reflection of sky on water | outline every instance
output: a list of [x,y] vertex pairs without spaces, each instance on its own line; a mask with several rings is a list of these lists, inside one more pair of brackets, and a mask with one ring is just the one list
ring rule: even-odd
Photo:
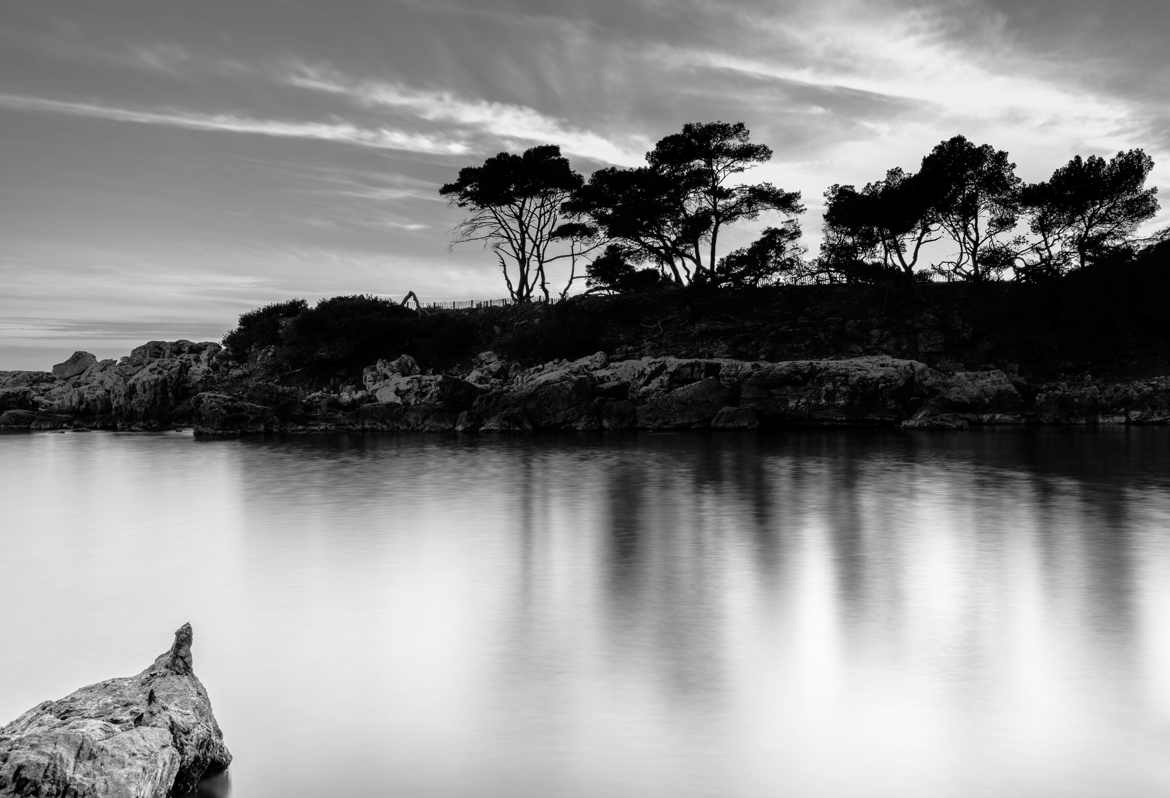
[[25,643],[0,652],[0,716],[6,718],[86,681],[139,670],[187,617],[196,625],[196,662],[237,759],[232,776],[237,795],[327,794],[368,795],[789,795],[866,796],[1154,794],[1170,785],[1170,478],[1170,435],[1157,429],[1098,433],[1060,431],[945,434],[807,433],[770,437],[660,435],[615,439],[401,439],[194,443],[180,436],[48,435],[0,439],[0,481],[9,488],[10,554],[0,566],[4,584],[30,608],[6,621],[8,637]]

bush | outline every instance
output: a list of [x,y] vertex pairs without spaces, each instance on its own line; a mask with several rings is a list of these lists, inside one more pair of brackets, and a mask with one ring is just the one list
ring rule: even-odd
[[245,358],[249,351],[255,348],[280,345],[281,341],[281,333],[287,320],[308,311],[308,303],[302,299],[294,299],[283,302],[273,303],[245,313],[240,316],[237,328],[226,335],[223,340],[224,345],[238,358]]
[[360,295],[336,297],[322,300],[313,308],[293,318],[284,332],[280,355],[292,368],[305,369],[322,376],[341,371],[356,371],[382,357],[406,351],[416,313],[392,301],[372,296]]

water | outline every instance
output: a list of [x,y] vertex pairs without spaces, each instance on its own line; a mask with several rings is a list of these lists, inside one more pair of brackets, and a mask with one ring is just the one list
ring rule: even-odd
[[0,720],[98,679],[137,672],[169,644],[172,630],[188,619],[196,628],[195,661],[235,756],[233,796],[483,796],[714,797],[1170,796],[1170,430],[1099,432],[1052,430],[923,434],[837,432],[763,436],[652,435],[608,440],[391,438],[197,443],[185,435],[46,434],[0,437],[0,485],[4,523],[0,578],[5,607],[0,659]]

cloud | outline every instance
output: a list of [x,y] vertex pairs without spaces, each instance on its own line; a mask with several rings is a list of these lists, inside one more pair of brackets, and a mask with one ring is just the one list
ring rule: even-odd
[[409,132],[387,127],[363,127],[345,121],[309,122],[262,119],[232,114],[213,114],[175,109],[147,110],[4,93],[0,93],[0,109],[54,113],[137,124],[166,126],[197,130],[243,133],[273,137],[308,139],[341,143],[369,148],[395,150],[428,154],[459,155],[469,153],[470,147],[462,141],[443,136]]
[[287,84],[295,87],[344,96],[366,108],[391,108],[409,113],[425,121],[447,123],[507,140],[557,144],[567,153],[606,163],[629,165],[640,163],[649,145],[648,140],[640,136],[628,136],[623,143],[592,131],[577,128],[528,106],[465,98],[448,91],[423,90],[388,82],[355,80],[333,70],[298,64],[284,79]]

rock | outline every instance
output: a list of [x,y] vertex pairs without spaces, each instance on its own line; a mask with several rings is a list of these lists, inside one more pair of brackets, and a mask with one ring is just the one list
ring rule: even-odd
[[633,402],[625,399],[608,399],[602,401],[598,414],[601,426],[604,430],[629,430],[637,427],[637,408]]
[[97,363],[97,359],[93,354],[82,351],[75,351],[72,356],[65,361],[52,367],[52,373],[57,379],[66,380],[81,374]]
[[716,378],[708,377],[651,398],[637,409],[637,424],[639,428],[650,429],[700,428],[709,426],[712,419],[732,400],[731,391]]
[[930,405],[941,412],[986,414],[991,413],[1014,412],[1020,408],[1022,401],[1016,388],[1004,372],[999,370],[965,371],[957,372],[944,379],[938,390],[937,395],[931,398]]
[[743,380],[740,405],[755,409],[761,419],[773,424],[884,424],[901,422],[917,410],[936,374],[923,363],[882,356],[872,356],[839,360],[793,361],[762,364]]
[[22,410],[30,410],[34,408],[35,404],[33,400],[33,392],[31,388],[26,386],[7,388],[0,389],[0,412],[17,409]]
[[39,371],[17,370],[19,371],[0,371],[0,388],[9,388],[32,387],[48,383],[54,383],[57,379],[51,372]]
[[938,414],[923,412],[901,423],[901,428],[909,430],[965,430],[971,425],[968,418],[954,414]]
[[192,792],[201,778],[224,771],[232,761],[204,688],[193,672],[191,651],[192,633],[189,623],[177,630],[173,645],[148,668],[134,676],[103,681],[81,689],[59,700],[40,703],[0,730],[0,795],[16,798],[165,798]]
[[363,383],[367,391],[372,393],[376,391],[379,385],[394,377],[410,377],[420,374],[421,370],[414,358],[409,355],[404,354],[392,360],[386,359],[379,359],[374,365],[366,367],[363,371]]
[[469,408],[482,391],[480,387],[459,378],[446,375],[391,375],[384,382],[374,384],[373,395],[377,402],[401,404],[408,407],[427,405],[450,410],[461,410]]
[[191,403],[195,436],[200,437],[213,437],[232,436],[249,433],[260,433],[273,430],[276,420],[271,408],[242,400],[236,397],[218,393],[204,392],[195,396]]
[[712,420],[710,425],[712,429],[727,430],[744,430],[757,429],[760,425],[759,417],[753,408],[735,407],[722,407]]
[[31,411],[19,409],[12,409],[0,413],[0,430],[25,430],[30,429],[36,417],[35,413]]

